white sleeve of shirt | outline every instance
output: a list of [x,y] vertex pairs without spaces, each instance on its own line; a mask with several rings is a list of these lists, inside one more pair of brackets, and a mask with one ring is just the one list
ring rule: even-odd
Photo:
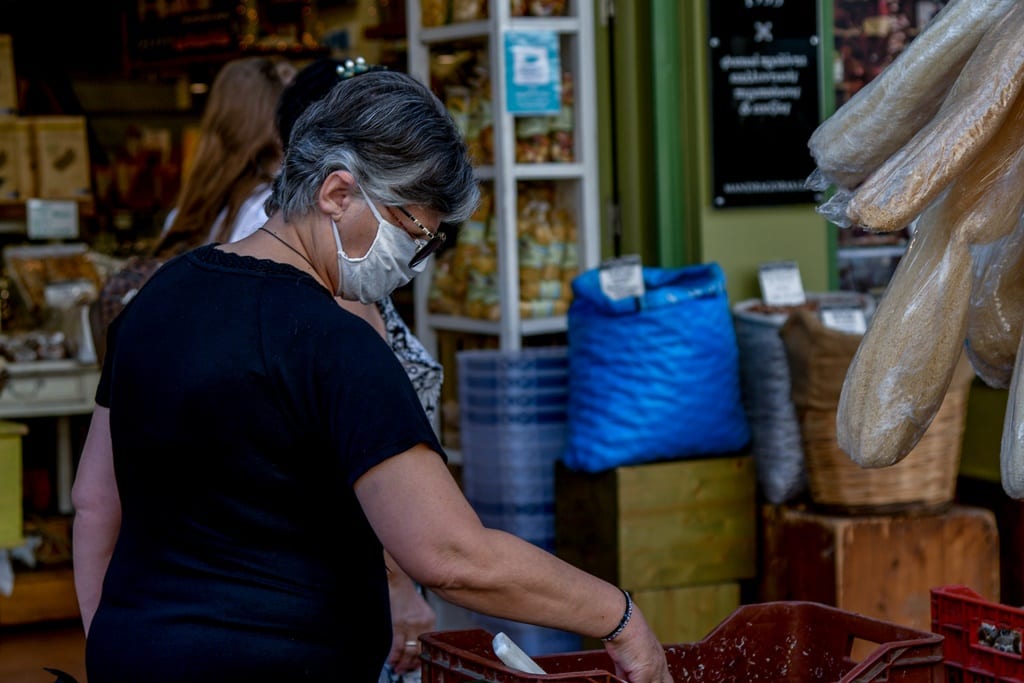
[[236,217],[230,233],[229,242],[235,242],[252,234],[269,219],[264,210],[264,204],[271,192],[270,185],[262,185],[242,204]]

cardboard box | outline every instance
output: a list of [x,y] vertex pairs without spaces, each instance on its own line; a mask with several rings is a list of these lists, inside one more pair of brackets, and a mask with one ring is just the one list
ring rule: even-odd
[[764,506],[763,511],[764,532],[761,600],[767,601],[782,600],[811,600],[927,632],[930,628],[930,588],[943,585],[964,584],[998,600],[1000,575],[998,530],[991,510],[957,505],[940,514],[905,515],[829,516],[790,506]]
[[0,117],[0,203],[8,202],[20,204],[35,194],[35,180],[33,166],[33,152],[32,127],[29,119],[18,117]]
[[0,421],[0,548],[16,547],[23,543],[22,449],[22,436],[29,432],[25,425],[13,422]]
[[567,561],[633,592],[750,579],[756,575],[757,519],[754,463],[750,455],[730,457],[679,460],[625,467],[598,473],[573,472],[560,463],[556,470],[556,553]]
[[0,34],[0,115],[14,115],[18,113],[19,108],[17,82],[14,64],[12,37],[8,34]]
[[45,199],[86,199],[91,197],[91,173],[85,118],[80,116],[37,116],[32,118],[36,159],[37,197]]

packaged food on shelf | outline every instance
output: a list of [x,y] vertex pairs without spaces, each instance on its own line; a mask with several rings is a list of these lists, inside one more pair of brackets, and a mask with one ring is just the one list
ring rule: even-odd
[[45,290],[47,285],[59,282],[82,280],[92,283],[97,289],[103,285],[102,278],[89,254],[87,245],[80,243],[20,246],[8,246],[3,249],[4,263],[26,304],[37,311],[46,307]]
[[566,0],[510,0],[510,12],[512,16],[531,16],[540,17],[563,16],[566,14]]
[[487,18],[487,0],[452,0],[451,17],[451,21],[455,23],[482,20]]
[[464,139],[468,139],[469,120],[471,105],[471,91],[466,85],[447,85],[444,91],[444,98],[445,106],[462,135]]
[[569,163],[575,160],[574,148],[575,144],[574,133],[574,113],[571,105],[563,105],[560,114],[551,117],[549,128],[549,161],[559,163]]
[[552,182],[520,182],[518,194],[518,222],[517,226],[519,259],[520,311],[522,318],[547,317],[566,314],[572,296],[570,282],[578,272],[577,252],[573,243],[576,236],[574,213],[559,204],[557,185]]
[[434,27],[443,25],[449,23],[450,19],[450,0],[422,0],[420,4],[421,20],[422,27]]
[[516,118],[516,144],[515,159],[517,163],[542,163],[549,160],[550,142],[550,117],[544,116],[524,116]]

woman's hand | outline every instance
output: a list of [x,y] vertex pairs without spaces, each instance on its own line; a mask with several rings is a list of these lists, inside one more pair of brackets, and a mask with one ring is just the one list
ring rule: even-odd
[[387,560],[393,634],[393,642],[386,662],[397,675],[407,673],[420,667],[420,650],[419,635],[435,629],[436,616],[434,610],[425,599],[409,576],[388,556]]
[[672,683],[673,679],[670,675],[663,645],[659,641],[657,637],[650,629],[640,610],[634,604],[634,611],[627,626],[611,641],[605,642],[605,648],[612,658],[616,668],[615,675],[632,683]]

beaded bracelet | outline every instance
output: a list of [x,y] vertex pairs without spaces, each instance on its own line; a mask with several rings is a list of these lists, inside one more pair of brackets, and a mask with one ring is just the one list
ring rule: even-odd
[[627,591],[621,589],[626,599],[626,608],[620,622],[614,630],[606,636],[599,639],[605,643],[611,641],[621,634],[630,621],[633,611],[633,602],[630,595]]

